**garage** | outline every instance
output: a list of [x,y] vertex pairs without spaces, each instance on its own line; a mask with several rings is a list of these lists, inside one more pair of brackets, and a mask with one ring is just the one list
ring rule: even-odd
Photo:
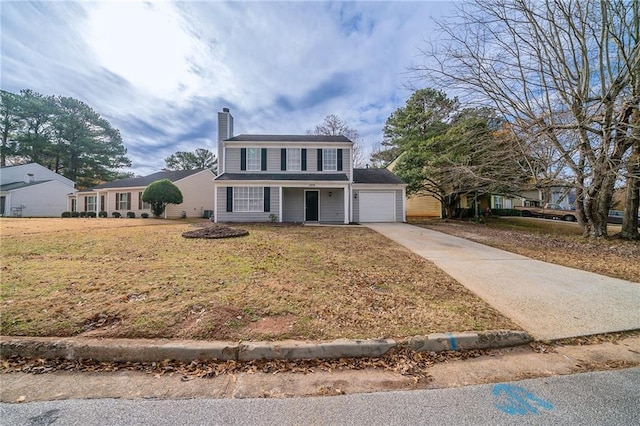
[[359,222],[395,222],[396,218],[396,200],[395,191],[359,191]]

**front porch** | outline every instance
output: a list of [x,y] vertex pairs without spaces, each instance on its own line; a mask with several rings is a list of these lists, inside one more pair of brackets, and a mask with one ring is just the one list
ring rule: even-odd
[[279,216],[283,222],[309,222],[338,223],[349,224],[349,192],[348,188],[316,187],[281,187],[282,194],[281,213]]
[[350,224],[350,187],[348,183],[322,182],[266,182],[262,183],[241,181],[243,182],[224,182],[226,185],[215,185],[215,222],[264,222],[333,223]]

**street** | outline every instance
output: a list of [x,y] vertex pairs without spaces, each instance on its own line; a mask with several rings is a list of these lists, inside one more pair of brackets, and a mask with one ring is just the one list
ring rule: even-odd
[[587,373],[458,388],[345,395],[325,397],[271,399],[247,399],[129,400],[115,399],[69,400],[0,405],[2,425],[139,425],[143,424],[164,425],[200,424],[249,425],[378,425],[452,424],[469,425],[487,424],[496,425],[523,424],[550,425],[564,424],[581,425],[613,424],[620,425],[640,425],[640,367],[621,370]]

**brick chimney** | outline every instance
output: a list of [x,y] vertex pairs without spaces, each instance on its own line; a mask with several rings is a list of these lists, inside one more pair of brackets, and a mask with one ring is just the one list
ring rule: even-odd
[[217,174],[218,176],[224,173],[225,171],[224,145],[223,141],[232,137],[233,137],[233,118],[230,112],[229,108],[223,108],[222,112],[218,112],[218,167]]

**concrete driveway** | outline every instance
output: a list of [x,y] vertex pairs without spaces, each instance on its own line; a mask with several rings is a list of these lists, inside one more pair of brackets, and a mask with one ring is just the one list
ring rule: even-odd
[[396,223],[375,223],[367,226],[430,261],[512,320],[538,340],[551,340],[586,335],[640,329],[640,284],[539,261],[453,236],[412,225]]

